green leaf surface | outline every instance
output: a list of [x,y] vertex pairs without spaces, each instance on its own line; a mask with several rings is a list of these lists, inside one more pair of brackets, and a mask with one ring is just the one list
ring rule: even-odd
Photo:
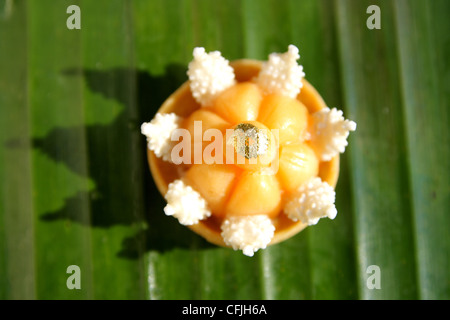
[[[280,0],[132,0],[0,0],[0,299],[450,299],[450,136],[449,132],[450,70],[449,0]],[[358,122],[357,131],[351,134],[346,152],[341,158],[336,204],[339,213],[335,220],[324,220],[286,241],[256,253],[252,259],[230,249],[216,247],[163,214],[164,200],[157,190],[147,166],[145,138],[140,134],[140,124],[151,119],[165,99],[187,79],[186,72],[195,45],[222,52],[227,59],[266,59],[269,52],[284,52],[290,43],[298,45],[307,79],[315,86],[329,106],[343,110],[346,117]],[[81,30],[66,28],[67,6],[75,4],[81,8]],[[367,29],[368,8],[372,3],[380,7],[381,29]],[[81,289],[67,289],[69,265],[79,265],[81,272]],[[371,288],[371,266],[379,266],[381,289]]]

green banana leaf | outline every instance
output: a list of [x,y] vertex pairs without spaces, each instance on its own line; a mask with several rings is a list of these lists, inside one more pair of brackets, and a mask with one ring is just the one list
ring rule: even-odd
[[[0,0],[0,299],[450,299],[450,136],[449,132],[450,70],[450,0],[222,0]],[[163,213],[164,200],[157,190],[147,166],[145,137],[140,134],[140,123],[151,120],[162,102],[187,79],[186,72],[195,45],[219,51],[228,59],[266,59],[270,52],[284,52],[290,43],[298,45],[307,79],[316,87],[330,107],[336,107],[358,124],[341,159],[336,205],[339,212],[335,220],[324,219],[284,242],[259,251],[252,259],[232,250],[213,246]],[[81,29],[69,29],[66,24],[71,14],[67,9],[72,4],[80,7]],[[379,7],[380,29],[369,29],[366,21],[376,13],[367,10],[373,3]],[[71,265],[79,266],[80,288],[68,289]]]

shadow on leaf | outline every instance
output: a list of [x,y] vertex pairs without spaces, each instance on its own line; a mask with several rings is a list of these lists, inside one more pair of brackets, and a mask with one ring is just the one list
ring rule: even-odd
[[[56,162],[62,163],[78,175],[88,177],[95,182],[96,188],[92,191],[80,192],[66,200],[64,207],[56,211],[44,213],[41,217],[42,221],[68,220],[93,227],[106,228],[118,225],[130,226],[137,230],[136,234],[123,240],[121,249],[117,254],[122,258],[136,259],[148,250],[167,251],[176,248],[208,248],[213,246],[186,228],[178,224],[177,220],[165,216],[163,210],[165,202],[159,193],[151,177],[148,167],[145,149],[146,145],[145,139],[140,132],[140,123],[151,120],[165,99],[186,80],[185,66],[169,64],[164,75],[152,76],[146,72],[121,68],[117,68],[105,71],[73,69],[64,70],[63,75],[70,77],[83,77],[89,90],[106,98],[114,100],[124,106],[124,110],[109,124],[88,124],[83,126],[64,128],[56,128],[42,138],[33,139],[32,145],[46,154]],[[86,219],[86,210],[88,210],[90,219]],[[90,104],[88,108],[96,108]]]

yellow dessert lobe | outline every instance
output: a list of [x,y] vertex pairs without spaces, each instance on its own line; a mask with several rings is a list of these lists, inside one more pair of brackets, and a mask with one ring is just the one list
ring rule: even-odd
[[278,180],[277,180],[275,175],[268,175],[257,172],[244,172],[237,182],[232,192],[226,207],[227,216],[261,215],[267,215],[270,217],[274,217],[280,212],[281,198],[281,192]]
[[230,125],[229,123],[218,115],[212,110],[208,108],[204,108],[197,110],[190,115],[186,121],[185,128],[191,132],[191,136],[194,137],[194,121],[202,121],[202,128],[203,132],[202,133],[208,129],[212,129],[212,128],[216,129],[223,130],[229,127]]
[[[191,163],[195,163],[194,155],[197,153],[202,153],[197,156],[197,162],[201,159],[201,163],[207,162],[210,163],[214,160],[211,156],[211,152],[204,152],[207,147],[214,149],[214,153],[217,152],[217,158],[221,158],[220,162],[216,161],[216,163],[225,163],[224,156],[224,134],[226,129],[230,127],[229,123],[208,108],[202,108],[192,113],[186,120],[184,127],[189,131],[191,139]],[[212,144],[214,139],[208,136],[205,132],[210,129],[218,129],[221,133],[219,141],[216,141],[216,144]],[[213,148],[220,145],[220,148]],[[211,133],[214,131],[210,131],[207,133]],[[208,159],[204,159],[206,155]],[[198,144],[202,146],[197,146]]]
[[308,120],[308,110],[300,101],[280,94],[270,94],[265,96],[261,103],[258,117],[258,121],[265,124],[270,129],[279,129],[279,141],[280,145],[286,142],[299,140],[302,136],[307,126]]
[[211,165],[203,164],[193,165],[186,173],[184,178],[196,191],[200,193],[207,203],[214,216],[224,216],[226,202],[233,186],[233,182],[238,174],[238,168],[231,166],[216,164]]
[[227,89],[217,97],[212,107],[213,111],[231,123],[234,124],[244,121],[251,121],[256,120],[258,113],[260,103],[262,99],[262,95],[260,89],[256,84],[249,82],[241,82]]
[[288,192],[296,190],[298,187],[311,178],[317,176],[319,171],[319,161],[313,149],[305,143],[299,142],[288,144],[281,146],[279,165],[277,176],[283,189]]

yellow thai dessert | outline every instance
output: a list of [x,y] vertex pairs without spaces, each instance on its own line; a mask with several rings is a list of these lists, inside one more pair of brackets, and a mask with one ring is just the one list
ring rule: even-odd
[[336,214],[334,187],[337,181],[339,169],[339,153],[344,152],[349,132],[356,130],[356,123],[343,118],[342,111],[328,108],[316,90],[305,80],[302,66],[296,64],[299,57],[297,46],[289,45],[287,53],[270,53],[268,61],[240,60],[230,63],[217,51],[208,53],[202,48],[194,48],[194,57],[188,68],[189,80],[169,97],[152,120],[142,125],[142,132],[148,139],[148,155],[151,171],[159,190],[168,202],[164,212],[215,244],[242,250],[245,255],[251,256],[258,250],[293,236],[307,226],[315,224],[323,217],[334,218]]

